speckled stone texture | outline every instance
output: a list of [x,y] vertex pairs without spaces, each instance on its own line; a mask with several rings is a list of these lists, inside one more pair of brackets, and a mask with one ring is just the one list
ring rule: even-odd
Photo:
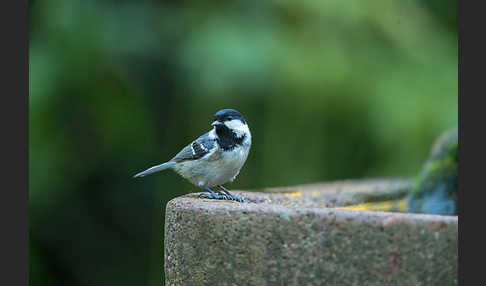
[[[357,182],[343,182],[302,186],[271,193],[233,192],[246,198],[245,203],[197,198],[197,194],[191,194],[171,200],[166,207],[165,222],[165,271],[166,285],[456,285],[458,219],[454,216],[445,216],[332,209],[333,205],[342,205],[342,201],[357,203],[371,190],[382,190],[380,196],[386,195],[386,186],[392,197],[408,184],[405,180],[368,180]],[[358,195],[353,197],[353,188]]]

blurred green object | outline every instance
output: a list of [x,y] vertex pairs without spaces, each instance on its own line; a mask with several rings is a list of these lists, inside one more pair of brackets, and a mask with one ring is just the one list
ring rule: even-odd
[[439,132],[457,123],[457,24],[454,16],[457,12],[457,1],[417,0],[333,1],[192,1],[30,0],[29,67],[29,188],[30,238],[34,244],[32,284],[47,285],[56,280],[61,285],[160,285],[163,266],[163,219],[160,215],[169,199],[186,193],[199,191],[170,171],[137,182],[131,178],[140,169],[166,161],[198,135],[209,130],[212,113],[223,108],[234,108],[246,115],[253,135],[252,150],[237,180],[228,189],[253,189],[346,179],[414,175],[427,157],[429,146]]
[[415,180],[412,192],[409,196],[409,212],[414,212],[449,215],[457,215],[458,186],[457,182],[458,174],[458,133],[457,128],[446,132],[441,136],[437,140],[432,148],[431,153],[421,172]]

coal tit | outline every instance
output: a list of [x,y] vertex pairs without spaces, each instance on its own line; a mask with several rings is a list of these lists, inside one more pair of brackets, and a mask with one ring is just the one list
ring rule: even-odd
[[[193,184],[202,188],[209,193],[200,193],[201,197],[212,199],[229,199],[243,202],[243,198],[232,194],[225,188],[222,185],[228,182],[232,182],[239,173],[247,158],[251,144],[251,134],[248,126],[242,115],[237,111],[233,109],[224,109],[217,112],[214,116],[213,129],[198,138],[184,148],[169,161],[150,168],[133,176],[136,177],[142,177],[152,173],[171,168]],[[219,187],[218,191],[214,192],[210,187]]]

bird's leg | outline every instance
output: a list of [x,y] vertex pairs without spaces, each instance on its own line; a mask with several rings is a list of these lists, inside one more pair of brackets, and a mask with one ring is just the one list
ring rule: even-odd
[[203,184],[200,184],[199,186],[209,192],[209,194],[207,193],[202,193],[198,196],[210,199],[228,199],[228,196],[225,194],[218,194],[216,193],[207,186]]
[[239,196],[231,194],[228,190],[221,185],[217,186],[231,199],[239,202],[244,202],[243,198]]

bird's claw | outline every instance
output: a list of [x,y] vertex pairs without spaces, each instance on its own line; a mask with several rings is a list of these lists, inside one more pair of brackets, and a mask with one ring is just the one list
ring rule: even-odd
[[239,202],[244,202],[244,199],[242,197],[234,195],[234,200],[238,201]]
[[240,202],[244,202],[244,199],[241,197],[236,195],[230,194],[227,193],[227,196],[232,200],[234,200]]
[[231,194],[227,194],[205,193],[201,193],[200,192],[199,197],[210,199],[219,199],[228,200],[232,200],[240,202],[244,202],[243,198],[239,196]]
[[225,200],[229,198],[226,195],[209,193],[202,193],[198,196],[209,199],[225,199]]
[[232,199],[231,198],[225,194],[220,193],[219,196],[221,196],[221,199],[228,200]]

